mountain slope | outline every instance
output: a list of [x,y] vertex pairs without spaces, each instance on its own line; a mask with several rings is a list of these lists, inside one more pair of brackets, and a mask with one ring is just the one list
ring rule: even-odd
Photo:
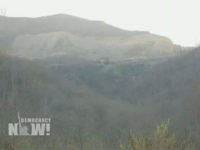
[[34,35],[22,35],[17,37],[14,41],[12,45],[12,52],[28,58],[43,58],[58,55],[56,56],[63,55],[81,57],[87,59],[94,60],[103,59],[107,57],[111,59],[123,60],[124,59],[130,58],[145,57],[149,57],[170,56],[175,54],[173,43],[169,40],[160,36],[148,34],[146,35],[139,35],[131,37],[106,37],[102,38],[92,37],[79,36],[71,34],[64,32],[53,32],[55,33],[50,33]]
[[19,35],[28,34],[36,34],[54,32],[66,32],[78,35],[82,35],[92,37],[123,37],[132,36],[140,34],[149,34],[148,32],[144,32],[134,31],[133,32],[124,30],[108,25],[103,22],[99,21],[92,21],[72,16],[68,15],[58,14],[60,15],[55,15],[51,16],[35,18],[21,18],[1,17],[0,15],[0,43],[4,42],[4,43],[8,45],[13,39]]
[[[25,34],[35,34],[52,32],[56,32],[61,31],[68,32],[74,34],[89,36],[104,37],[127,36],[133,36],[139,34],[149,34],[149,32],[129,31],[117,28],[100,21],[92,21],[80,18],[73,16],[61,14],[57,15],[49,16],[46,17],[32,18],[19,18],[1,17],[0,20],[1,25],[0,26],[0,31],[3,29],[11,29],[11,31],[15,31],[14,35]],[[12,28],[8,26],[9,24],[13,24]],[[9,33],[9,31],[4,31],[5,33]]]
[[36,18],[22,18],[0,17],[0,42],[3,47],[7,49],[11,49],[18,54],[22,54],[26,57],[30,58],[30,57],[46,57],[54,55],[70,55],[81,56],[85,58],[94,59],[105,59],[105,57],[109,57],[111,59],[119,59],[123,60],[138,57],[156,57],[168,55],[173,55],[177,53],[176,47],[175,47],[170,39],[166,37],[155,35],[145,31],[129,31],[117,28],[100,21],[92,21],[68,15],[60,14],[56,15]]
[[199,83],[200,77],[199,79],[200,73],[200,65],[199,67],[200,61],[200,47],[196,48],[192,51],[186,54],[170,59],[166,62],[155,65],[153,68],[149,69],[144,73],[142,77],[138,78],[137,83],[135,83],[135,90],[133,90],[134,99],[141,100],[163,100],[184,99],[190,92],[191,94],[190,88],[194,86]]
[[[184,91],[187,95],[185,103],[175,100],[165,102],[165,97],[160,95],[160,101],[133,105],[129,103],[113,101],[101,95],[95,93],[83,85],[78,85],[52,73],[40,66],[27,60],[20,59],[11,55],[0,54],[0,123],[0,133],[1,137],[0,146],[5,149],[9,149],[1,144],[8,139],[7,145],[10,144],[16,149],[35,149],[39,148],[44,149],[69,149],[73,148],[78,149],[84,148],[89,150],[98,149],[102,145],[101,149],[110,150],[114,150],[118,148],[121,141],[126,141],[129,139],[130,129],[136,135],[147,134],[156,124],[169,118],[171,119],[170,125],[174,131],[182,131],[179,137],[184,138],[192,133],[194,140],[198,142],[198,131],[200,122],[198,121],[200,104],[199,101],[199,78],[200,70],[199,65],[200,49],[197,49],[193,52],[189,53],[183,57],[177,58],[171,61],[160,64],[146,74],[140,80],[146,81],[146,85],[141,82],[142,85],[138,86],[139,83],[133,83],[138,89],[138,94],[142,95],[150,100],[155,95],[152,91],[157,90],[157,94],[163,90],[172,88],[168,81],[174,79],[173,83],[174,87],[178,87],[184,89],[194,85],[191,92]],[[51,137],[38,138],[34,140],[21,138],[17,139],[10,137],[5,137],[8,123],[12,122],[16,122],[16,115],[19,110],[24,117],[51,117]],[[182,74],[184,80],[173,78],[181,75]],[[132,99],[137,98],[142,101],[135,92]],[[192,73],[188,77],[186,73]]]
[[[128,134],[129,129],[135,124],[138,114],[134,113],[135,110],[128,104],[114,101],[102,95],[93,92],[87,87],[82,85],[78,85],[71,81],[69,81],[47,69],[46,69],[40,64],[34,63],[28,60],[19,58],[10,54],[10,55],[0,53],[0,130],[0,146],[7,150],[9,148],[2,146],[2,142],[8,140],[8,145],[13,144],[16,149],[23,149],[22,145],[28,149],[23,143],[23,138],[18,139],[17,141],[11,137],[7,137],[7,129],[8,123],[17,122],[17,112],[20,112],[21,116],[29,118],[32,117],[40,118],[45,117],[49,117],[52,119],[51,126],[51,137],[43,137],[43,139],[36,140],[26,139],[26,143],[32,143],[31,148],[36,149],[36,146],[43,149],[51,149],[44,146],[52,145],[55,141],[60,142],[59,149],[69,149],[72,144],[78,148],[82,147],[83,142],[85,147],[88,146],[90,150],[94,149],[93,144],[97,148],[96,143],[103,143],[105,149],[116,149],[119,141],[123,135]],[[98,141],[93,141],[94,138],[98,138]],[[70,143],[65,141],[70,139]],[[138,129],[141,125],[137,124]]]

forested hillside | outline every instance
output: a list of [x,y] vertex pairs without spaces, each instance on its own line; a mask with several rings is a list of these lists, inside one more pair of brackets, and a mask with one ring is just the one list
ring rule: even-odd
[[[121,101],[112,100],[89,89],[86,85],[79,82],[67,79],[64,77],[54,73],[51,70],[41,66],[40,63],[35,63],[25,59],[21,59],[12,55],[1,53],[0,62],[0,76],[1,118],[1,146],[5,149],[34,149],[38,148],[47,149],[63,148],[76,149],[119,149],[121,144],[121,149],[128,144],[130,133],[134,135],[151,135],[152,130],[163,121],[169,121],[169,134],[176,132],[177,136],[181,141],[186,140],[190,134],[193,141],[188,141],[192,150],[194,142],[198,146],[198,133],[199,124],[198,119],[199,91],[198,76],[199,72],[198,65],[199,47],[196,50],[186,55],[175,58],[171,61],[159,64],[152,69],[143,71],[146,73],[136,75],[136,81],[128,82],[133,84],[130,89],[129,102]],[[6,132],[7,128],[7,123],[12,122],[16,122],[16,114],[19,110],[24,116],[22,117],[39,116],[52,117],[52,135],[50,139],[44,138],[33,140],[25,138],[16,138],[8,137]],[[181,78],[173,81],[175,75],[178,75],[179,73],[183,75],[185,82],[181,82]],[[173,88],[172,85],[180,92],[172,95],[170,89]],[[164,137],[159,140],[173,140],[173,137]],[[125,70],[121,72],[129,74],[127,70],[122,66]],[[151,86],[154,82],[155,77],[157,85]],[[111,71],[113,75],[120,72]],[[161,128],[165,134],[165,129],[162,125]],[[133,138],[132,140],[137,142],[139,140]],[[178,147],[178,145],[174,145],[174,150]],[[189,77],[184,73],[190,73]],[[97,81],[100,77],[96,76]]]
[[[136,123],[139,115],[147,112],[142,110],[138,112],[142,106],[136,106],[130,105],[124,102],[115,102],[101,95],[95,93],[83,85],[78,85],[71,81],[69,81],[36,63],[31,62],[25,59],[20,59],[16,56],[5,54],[2,52],[0,56],[0,83],[1,123],[0,131],[1,135],[0,146],[5,149],[35,149],[38,147],[44,149],[55,149],[55,146],[61,149],[66,148],[73,149],[92,149],[102,147],[102,149],[114,149],[119,147],[119,142],[122,140],[127,140],[130,129],[133,129],[139,133],[140,128],[145,128],[146,125],[142,126],[140,122]],[[17,122],[17,112],[19,112],[25,117],[52,117],[51,135],[51,139],[43,138],[32,141],[31,139],[10,137],[7,136],[7,125],[11,122]],[[152,111],[152,116],[149,118],[153,117],[154,111]],[[50,144],[54,141],[53,145]]]

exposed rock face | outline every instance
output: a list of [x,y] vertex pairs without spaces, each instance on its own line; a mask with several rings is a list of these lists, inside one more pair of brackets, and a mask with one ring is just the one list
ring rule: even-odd
[[21,56],[31,58],[40,58],[58,55],[76,56],[89,59],[102,59],[106,58],[115,59],[123,59],[139,57],[147,57],[165,55],[174,55],[174,48],[173,44],[169,39],[155,35],[148,34],[144,35],[137,35],[130,37],[92,37],[80,36],[64,32],[53,32],[55,33],[50,33],[34,35],[21,35],[16,38],[11,46],[13,51]]
[[121,60],[142,57],[153,57],[169,55],[174,55],[174,46],[171,40],[165,37],[160,36],[151,34],[145,31],[129,31],[117,28],[107,24],[101,21],[93,21],[80,18],[68,15],[59,14],[51,16],[36,18],[22,18],[0,17],[0,44],[8,49],[12,50],[13,53],[24,57],[33,58],[43,58],[53,56],[57,56],[61,55],[80,57],[92,60],[110,58],[108,59]]

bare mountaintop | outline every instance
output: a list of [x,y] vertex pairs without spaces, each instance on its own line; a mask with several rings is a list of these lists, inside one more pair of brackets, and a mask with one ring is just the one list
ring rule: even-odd
[[21,35],[16,38],[12,44],[11,48],[13,52],[21,56],[31,58],[41,58],[64,55],[69,56],[73,56],[81,58],[96,60],[107,58],[119,60],[123,59],[141,57],[141,56],[145,57],[165,55],[170,55],[174,53],[174,47],[171,41],[156,35],[139,35],[131,37],[103,37],[99,38],[95,37],[91,37],[79,36],[72,34],[64,32],[53,32],[51,33],[46,33],[34,35],[26,34],[28,35]]
[[81,56],[85,58],[94,59],[101,59],[105,57],[121,59],[119,58],[123,57],[123,59],[136,57],[141,56],[148,56],[146,57],[157,55],[159,56],[165,54],[174,54],[174,47],[173,43],[169,38],[152,34],[146,31],[129,31],[125,30],[109,25],[104,22],[100,21],[93,21],[80,18],[68,15],[58,14],[59,15],[48,16],[36,18],[27,18],[23,17],[19,18],[5,17],[0,17],[0,44],[5,48],[13,50],[17,54],[22,55],[26,57],[44,57],[58,55],[72,55]]
[[105,37],[113,37],[117,36],[118,37],[131,36],[139,34],[149,34],[149,32],[133,31],[128,31],[114,27],[105,23],[106,22],[98,21],[93,21],[80,18],[69,15],[59,14],[57,15],[48,16],[36,18],[24,18],[26,17],[20,18],[4,17],[0,17],[0,38],[5,37],[11,38],[23,34],[35,34],[53,32],[61,32],[59,31],[68,32],[74,34],[82,35],[86,36]]

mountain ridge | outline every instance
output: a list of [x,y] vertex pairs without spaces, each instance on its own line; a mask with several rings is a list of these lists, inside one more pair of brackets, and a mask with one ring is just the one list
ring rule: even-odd
[[21,17],[17,18],[9,17],[0,17],[0,44],[6,49],[10,49],[14,54],[29,58],[33,58],[38,57],[42,58],[54,55],[61,55],[61,54],[70,56],[73,55],[80,57],[83,57],[87,59],[94,60],[105,59],[105,58],[121,60],[140,57],[159,57],[163,55],[175,55],[177,52],[172,40],[164,36],[153,34],[147,31],[130,31],[118,28],[101,21],[94,21],[73,16],[69,15],[61,14],[46,16],[34,18],[29,18]]

